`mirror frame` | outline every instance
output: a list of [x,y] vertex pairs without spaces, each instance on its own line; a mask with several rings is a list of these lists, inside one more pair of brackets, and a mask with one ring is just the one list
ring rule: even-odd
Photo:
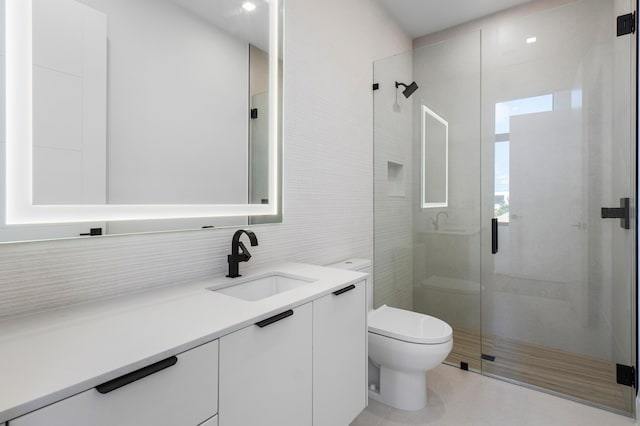
[[[421,208],[437,208],[448,207],[448,185],[449,181],[448,152],[449,154],[448,122],[443,118],[423,104],[421,107],[421,169]],[[428,202],[425,200],[426,156],[426,147],[427,141],[426,122],[425,118],[427,114],[442,124],[443,124],[445,131],[445,198],[444,202]]]
[[6,225],[113,221],[132,220],[277,215],[278,211],[278,102],[279,33],[279,0],[269,0],[269,133],[268,137],[269,149],[268,204],[195,204],[113,205],[105,204],[83,205],[33,205],[32,150],[32,0],[5,0],[6,84]]

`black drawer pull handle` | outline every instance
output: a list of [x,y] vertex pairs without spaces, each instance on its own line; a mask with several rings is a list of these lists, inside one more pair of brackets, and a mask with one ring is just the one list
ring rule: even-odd
[[355,284],[354,286],[353,284],[339,290],[333,292],[333,294],[337,296],[349,291],[355,289]]
[[160,361],[129,373],[117,378],[104,383],[95,387],[98,392],[102,394],[105,394],[134,382],[148,376],[172,366],[176,364],[178,359],[175,355],[171,357]]
[[262,328],[263,327],[267,326],[283,319],[293,315],[293,310],[288,310],[283,312],[256,323],[254,324]]

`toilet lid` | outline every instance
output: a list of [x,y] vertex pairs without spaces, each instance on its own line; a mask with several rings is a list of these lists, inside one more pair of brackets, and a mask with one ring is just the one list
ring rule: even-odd
[[368,318],[368,330],[371,332],[407,342],[423,344],[437,344],[449,341],[452,337],[452,328],[445,322],[437,318],[427,315],[391,307],[384,305],[369,313]]

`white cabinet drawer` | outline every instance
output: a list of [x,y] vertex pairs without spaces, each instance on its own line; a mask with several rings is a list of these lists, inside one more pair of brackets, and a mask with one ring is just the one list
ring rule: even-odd
[[106,383],[103,387],[96,387],[18,418],[9,422],[9,426],[114,426],[198,426],[217,413],[218,385],[218,340],[177,355],[175,364],[112,390],[108,389],[135,378],[133,373]]
[[365,408],[367,401],[366,365],[367,353],[367,335],[366,312],[365,281],[354,285],[346,286],[338,291],[313,301],[313,426],[324,426],[348,425]]

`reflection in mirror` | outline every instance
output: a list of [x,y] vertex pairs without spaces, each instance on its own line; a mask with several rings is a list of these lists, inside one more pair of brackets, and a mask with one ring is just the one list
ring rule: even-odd
[[[211,205],[248,206],[243,210],[264,213],[268,204],[280,204],[280,196],[269,199],[273,176],[269,168],[273,156],[278,156],[280,131],[270,129],[272,94],[277,96],[276,110],[280,110],[280,90],[269,91],[274,82],[272,70],[276,70],[275,85],[281,86],[281,61],[270,62],[273,13],[267,0],[256,0],[253,12],[243,8],[240,0],[32,0],[32,121],[32,205],[50,209],[69,206],[170,206]],[[149,220],[118,221],[4,227],[0,232],[0,241],[72,237],[99,227],[103,234],[198,228],[248,224],[248,216],[225,217],[224,212],[205,218]],[[281,214],[264,216],[262,222],[280,221]]]
[[[268,176],[269,172],[269,128],[268,67],[268,55],[262,50],[250,45],[250,83],[249,87],[250,101],[249,152],[249,204],[265,204],[269,202]],[[248,216],[248,224],[280,223],[282,219],[282,191],[278,191],[278,197],[276,201],[278,208],[278,214],[274,215],[254,216]],[[277,175],[279,188],[281,188],[282,162],[278,160],[278,168]],[[278,117],[282,117],[282,103],[281,92],[279,90]],[[277,145],[278,150],[277,157],[282,159],[282,142]],[[278,120],[277,134],[282,135],[282,120]],[[282,75],[280,74],[278,80],[281,88]]]
[[421,198],[422,208],[444,207],[448,207],[448,122],[426,106],[422,104],[421,109],[421,118],[422,130],[421,134],[422,152],[422,185]]

